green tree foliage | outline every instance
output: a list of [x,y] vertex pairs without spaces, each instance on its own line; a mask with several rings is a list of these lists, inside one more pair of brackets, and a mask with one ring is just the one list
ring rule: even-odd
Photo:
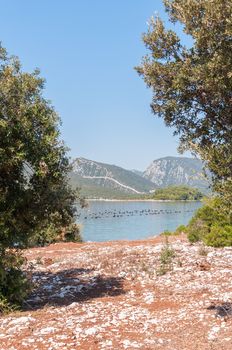
[[74,221],[76,208],[75,203],[78,197],[78,193],[70,188],[67,176],[70,170],[69,160],[66,155],[66,149],[59,137],[59,119],[54,109],[42,95],[44,83],[37,70],[30,74],[22,71],[19,60],[14,57],[9,57],[4,49],[0,46],[0,299],[5,297],[10,301],[21,301],[25,293],[22,287],[19,293],[20,286],[26,286],[25,279],[20,269],[23,261],[19,250],[29,245],[42,244],[53,241],[60,237],[76,240],[80,238],[78,228]]
[[162,200],[199,200],[203,197],[202,193],[198,190],[197,189],[186,186],[171,186],[164,188],[156,189],[155,193],[152,198]]
[[175,133],[180,136],[182,150],[189,149],[194,153],[200,155],[212,173],[215,190],[223,197],[228,211],[232,212],[232,67],[232,0],[163,0],[171,22],[181,24],[184,31],[192,40],[192,46],[188,47],[183,44],[175,31],[166,29],[160,18],[152,18],[148,31],[143,37],[144,42],[150,53],[143,59],[141,66],[136,68],[139,74],[143,76],[145,83],[153,90],[153,96],[151,106],[153,112],[164,119],[167,126],[175,127]]
[[194,216],[191,220],[186,229],[188,237],[191,242],[202,241],[208,245],[217,247],[228,246],[232,246],[232,227],[230,219],[230,216],[225,214],[225,212],[221,210],[221,200],[218,198],[214,198],[212,199],[207,199],[205,204],[203,207],[199,208]]

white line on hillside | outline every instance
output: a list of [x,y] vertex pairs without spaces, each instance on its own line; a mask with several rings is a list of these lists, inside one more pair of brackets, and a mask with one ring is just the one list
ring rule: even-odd
[[82,176],[83,178],[94,179],[103,179],[112,181],[116,183],[122,187],[126,188],[138,194],[142,194],[145,192],[140,192],[129,186],[127,186],[123,184],[122,184],[118,181],[113,178],[105,176],[106,177],[102,176]]

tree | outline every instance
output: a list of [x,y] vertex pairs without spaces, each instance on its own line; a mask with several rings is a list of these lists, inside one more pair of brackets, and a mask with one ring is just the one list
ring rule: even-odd
[[78,228],[75,222],[76,203],[78,198],[78,192],[70,187],[68,183],[68,174],[70,170],[69,160],[66,154],[67,150],[60,138],[59,127],[60,120],[54,109],[42,95],[44,84],[37,69],[31,74],[23,72],[17,58],[8,56],[6,50],[0,47],[0,302],[3,297],[12,302],[19,301],[24,297],[25,293],[24,287],[26,282],[20,269],[23,261],[19,250],[29,245],[40,244],[53,241],[60,235],[73,240],[80,238]]
[[232,81],[232,5],[231,0],[164,0],[165,8],[172,23],[180,22],[185,33],[193,40],[190,48],[183,44],[174,30],[167,30],[160,18],[152,18],[147,34],[143,34],[143,40],[150,53],[144,57],[142,64],[136,68],[139,74],[143,76],[145,83],[153,90],[153,96],[151,106],[153,113],[163,118],[167,126],[175,127],[175,134],[180,136],[180,150],[188,149],[197,154],[205,161],[213,176],[214,189],[226,200],[226,206],[232,214]]

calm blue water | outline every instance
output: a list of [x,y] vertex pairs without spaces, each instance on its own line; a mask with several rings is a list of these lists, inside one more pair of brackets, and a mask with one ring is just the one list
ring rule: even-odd
[[201,202],[153,202],[145,201],[141,202],[135,201],[90,201],[88,208],[82,210],[81,215],[78,221],[82,224],[81,233],[84,241],[105,241],[127,239],[129,240],[140,239],[152,236],[157,235],[165,230],[175,230],[180,224],[187,224],[195,212],[202,204]]

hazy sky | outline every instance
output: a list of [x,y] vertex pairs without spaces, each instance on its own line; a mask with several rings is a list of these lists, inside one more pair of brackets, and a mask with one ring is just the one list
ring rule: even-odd
[[37,1],[25,0],[0,0],[1,15],[0,20],[0,40],[9,53],[19,56],[25,70],[31,71],[36,67],[41,68],[41,75],[46,78],[46,85],[45,96],[50,99],[61,117],[63,124],[61,128],[62,137],[69,148],[71,157],[82,157],[122,166],[128,169],[134,168],[144,170],[153,159],[169,155],[177,155],[178,140],[172,136],[172,130],[165,127],[163,121],[154,116],[150,110],[151,93],[145,86],[144,82],[137,74],[133,67],[140,63],[142,57],[146,52],[141,39],[142,33],[146,31],[149,18],[158,11],[162,19],[167,20],[161,0],[41,0]]

